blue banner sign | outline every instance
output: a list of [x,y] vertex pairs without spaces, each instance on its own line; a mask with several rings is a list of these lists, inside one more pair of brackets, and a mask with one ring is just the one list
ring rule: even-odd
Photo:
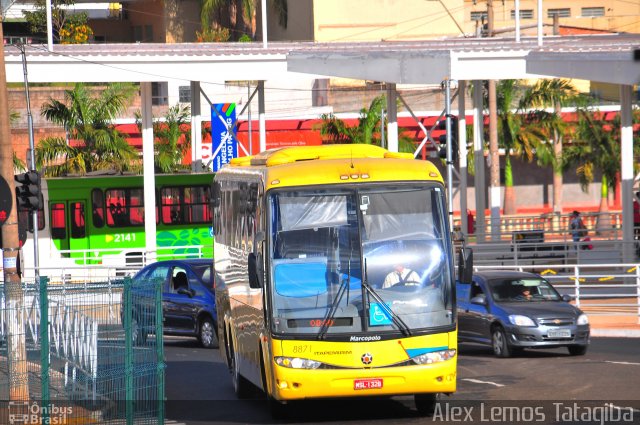
[[238,145],[237,140],[234,136],[236,119],[236,107],[235,103],[226,103],[222,104],[213,104],[211,114],[212,156],[213,159],[212,164],[214,172],[218,171],[222,166],[230,162],[231,159],[238,156]]

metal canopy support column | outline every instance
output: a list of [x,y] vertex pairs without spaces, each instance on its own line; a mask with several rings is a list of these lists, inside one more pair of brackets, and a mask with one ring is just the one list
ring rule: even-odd
[[156,231],[155,202],[155,183],[154,160],[154,144],[152,110],[152,95],[151,82],[140,82],[141,91],[142,127],[143,151],[143,171],[144,193],[144,205],[149,206],[144,209],[145,231],[146,259],[145,263],[154,262],[156,257]]
[[633,136],[631,103],[632,95],[632,86],[626,85],[620,85],[621,112],[621,175],[622,197],[622,224],[623,246],[623,262],[628,263],[634,261],[633,250],[634,231],[632,198],[633,182],[634,178],[633,173]]
[[387,99],[387,117],[388,121],[387,128],[387,146],[389,151],[395,152],[399,152],[398,135],[397,110],[396,87],[396,83],[386,83]]
[[474,120],[473,133],[475,181],[476,219],[476,239],[478,243],[485,242],[485,237],[485,168],[483,138],[484,117],[483,108],[483,88],[482,81],[478,80],[473,81]]
[[453,228],[453,162],[452,137],[452,133],[451,128],[452,124],[451,115],[451,80],[449,78],[443,82],[445,90],[445,106],[446,128],[446,178],[448,197],[447,195],[448,203],[448,211],[450,228]]
[[202,137],[201,124],[202,120],[201,105],[201,96],[200,98],[201,89],[199,81],[190,81],[191,97],[191,139],[192,161],[192,171],[199,171],[203,169],[202,158]]
[[266,132],[265,109],[265,103],[264,80],[258,81],[258,85],[259,123],[260,148],[260,152],[266,151]]
[[461,229],[466,238],[468,235],[467,204],[467,151],[466,128],[466,118],[465,101],[466,81],[458,81],[458,130],[459,168],[460,191],[459,196],[460,201]]

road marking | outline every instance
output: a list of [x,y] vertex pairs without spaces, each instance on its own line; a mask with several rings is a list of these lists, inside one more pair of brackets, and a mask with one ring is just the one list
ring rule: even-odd
[[463,381],[466,381],[474,383],[483,384],[493,385],[497,387],[504,387],[505,385],[489,381],[483,381],[475,379],[468,378],[464,378]]
[[630,365],[640,365],[640,363],[629,362],[611,361],[605,361],[603,362],[615,364]]

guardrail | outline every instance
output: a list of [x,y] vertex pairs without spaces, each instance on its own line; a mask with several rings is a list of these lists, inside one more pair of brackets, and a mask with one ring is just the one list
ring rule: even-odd
[[601,264],[574,264],[570,265],[550,264],[526,265],[475,265],[474,270],[493,269],[502,269],[535,272],[546,278],[557,289],[563,294],[568,294],[572,296],[576,305],[583,309],[589,315],[635,316],[640,325],[640,263],[629,263],[625,264],[613,263],[605,263]]

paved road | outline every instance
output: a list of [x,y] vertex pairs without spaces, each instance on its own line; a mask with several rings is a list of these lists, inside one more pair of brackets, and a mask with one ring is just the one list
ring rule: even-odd
[[[460,346],[458,385],[457,393],[442,400],[437,423],[462,423],[462,418],[455,417],[456,408],[467,408],[473,423],[481,423],[491,413],[495,413],[494,422],[518,422],[509,409],[513,406],[525,406],[517,412],[533,415],[533,420],[544,418],[547,423],[570,423],[575,411],[573,401],[579,402],[579,413],[583,413],[591,404],[581,401],[594,400],[593,405],[603,410],[606,402],[618,407],[632,406],[640,409],[640,338],[594,338],[587,356],[570,357],[565,349],[527,351],[522,356],[506,359],[495,358],[489,348],[469,345]],[[167,418],[190,425],[231,423],[240,424],[274,424],[266,404],[260,399],[239,402],[234,395],[229,374],[220,361],[218,351],[199,348],[195,339],[166,337],[165,351],[168,365],[166,373]],[[418,417],[408,396],[362,404],[353,400],[304,403],[295,408],[293,418],[287,423],[362,424],[376,423],[393,424],[425,424],[433,420]],[[634,423],[640,422],[640,411],[635,410]]]

